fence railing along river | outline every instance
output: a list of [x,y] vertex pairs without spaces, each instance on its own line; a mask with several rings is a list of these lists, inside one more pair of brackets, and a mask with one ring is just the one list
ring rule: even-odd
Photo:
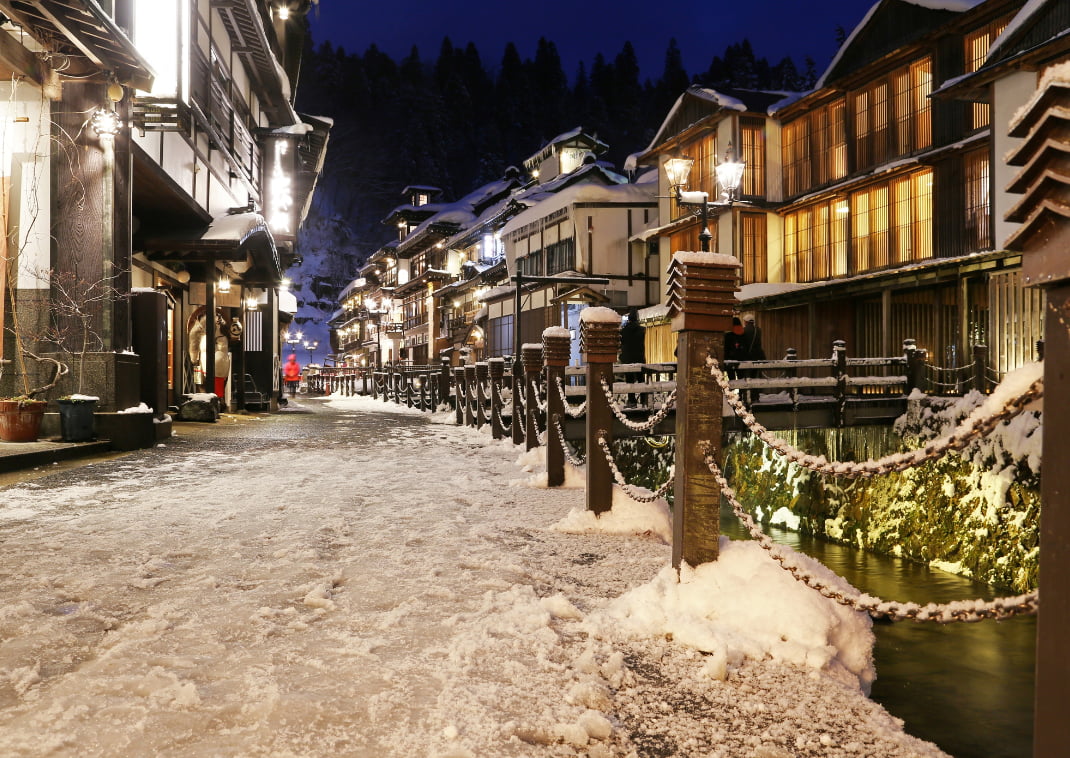
[[[715,255],[681,254],[676,255],[670,268],[669,314],[678,337],[678,364],[617,365],[621,316],[608,308],[586,308],[581,314],[581,346],[587,364],[579,370],[569,369],[570,333],[559,326],[544,330],[542,343],[525,345],[510,367],[503,358],[460,367],[388,367],[373,372],[321,374],[309,383],[312,391],[364,392],[425,410],[451,406],[458,424],[489,425],[496,439],[507,435],[529,449],[545,444],[549,486],[563,484],[565,460],[577,462],[568,442],[584,440],[587,509],[599,514],[610,508],[614,483],[635,499],[673,494],[673,566],[716,561],[722,498],[730,504],[751,537],[799,581],[839,603],[884,620],[948,622],[1006,618],[1036,614],[1040,599],[1035,591],[1014,597],[924,604],[883,600],[865,593],[835,591],[795,563],[746,512],[720,470],[722,436],[727,429],[747,430],[767,445],[771,452],[825,477],[868,478],[915,467],[967,447],[1043,396],[1043,377],[1027,373],[1026,383],[1002,383],[981,409],[952,432],[920,449],[864,462],[829,461],[797,449],[771,433],[770,429],[888,423],[903,413],[912,391],[927,388],[925,355],[908,340],[901,357],[850,359],[844,343],[835,343],[829,360],[718,363],[732,312],[735,264]],[[625,481],[613,458],[610,445],[618,435],[676,436],[674,474],[659,492],[640,494]],[[963,378],[944,383],[959,391],[971,386],[987,392],[992,379],[979,352]],[[619,399],[630,394],[637,400],[630,409]],[[644,381],[616,381],[639,372]]]

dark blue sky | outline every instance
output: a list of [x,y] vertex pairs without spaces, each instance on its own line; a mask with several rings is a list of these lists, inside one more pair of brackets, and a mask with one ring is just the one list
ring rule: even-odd
[[877,0],[738,0],[728,3],[715,0],[663,2],[648,0],[539,0],[517,3],[506,0],[321,0],[310,14],[315,43],[327,40],[351,53],[361,53],[372,43],[398,61],[416,44],[422,58],[433,62],[446,35],[456,48],[474,42],[486,67],[497,67],[507,42],[514,41],[522,58],[533,58],[538,39],[542,36],[556,44],[567,75],[572,79],[581,60],[588,68],[599,51],[611,62],[627,39],[632,42],[640,59],[642,79],[659,77],[670,38],[676,38],[689,75],[705,71],[713,55],[721,55],[727,45],[749,38],[757,57],[766,57],[772,65],[789,54],[802,71],[808,54],[822,71],[835,52],[835,31],[838,24],[850,32]]

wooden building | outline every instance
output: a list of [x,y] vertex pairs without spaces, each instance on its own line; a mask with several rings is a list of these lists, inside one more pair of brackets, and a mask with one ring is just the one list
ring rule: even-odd
[[[278,293],[285,269],[296,260],[296,234],[308,210],[326,148],[331,122],[295,113],[292,103],[310,0],[291,3],[286,19],[266,0],[239,0],[224,4],[203,0],[120,0],[105,4],[77,0],[1,1],[0,55],[12,63],[10,123],[20,124],[32,163],[4,161],[12,190],[4,209],[19,250],[7,250],[9,297],[4,299],[10,326],[13,303],[20,323],[38,350],[70,350],[67,338],[52,339],[62,281],[74,282],[74,291],[98,292],[91,316],[93,367],[84,390],[100,397],[104,411],[145,403],[159,416],[195,390],[215,391],[239,405],[244,373],[251,374],[262,391],[278,388],[279,322]],[[20,209],[33,207],[33,225]],[[5,342],[5,358],[15,349]]]
[[793,346],[801,357],[824,356],[834,339],[846,340],[853,354],[872,356],[897,354],[904,339],[912,338],[928,352],[930,363],[953,372],[970,364],[975,346],[990,347],[991,380],[1033,358],[1033,347],[1040,334],[1041,296],[1022,289],[1020,278],[1021,257],[998,245],[996,200],[1000,193],[1001,138],[993,138],[991,105],[933,95],[945,84],[980,68],[990,47],[1022,3],[1015,0],[986,0],[965,11],[948,9],[947,4],[882,0],[874,5],[843,45],[813,91],[771,110],[780,125],[780,155],[783,189],[781,251],[769,268],[781,270],[777,288],[743,286],[741,308],[758,312],[769,354],[776,355]]

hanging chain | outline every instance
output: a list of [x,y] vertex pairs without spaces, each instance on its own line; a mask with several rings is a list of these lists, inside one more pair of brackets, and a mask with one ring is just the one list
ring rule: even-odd
[[660,409],[644,422],[633,422],[624,414],[620,404],[613,399],[613,392],[604,375],[600,377],[601,386],[613,415],[627,427],[636,431],[648,431],[660,423],[675,406],[676,390],[671,392]]
[[713,376],[722,389],[724,396],[745,426],[768,446],[791,462],[820,474],[853,478],[865,478],[906,470],[939,458],[947,453],[960,451],[976,440],[990,433],[999,425],[1022,413],[1029,404],[1043,396],[1043,378],[1036,379],[1023,394],[1007,401],[1002,409],[987,418],[965,421],[944,438],[930,442],[923,448],[863,462],[830,462],[822,456],[816,457],[797,449],[768,431],[743,404],[737,391],[730,387],[728,380],[713,357],[708,355],[707,362]]
[[572,406],[569,402],[565,393],[564,385],[561,376],[556,376],[556,382],[564,409],[569,416],[573,418],[577,418],[584,415],[588,404],[586,399],[580,404],[576,406]]
[[615,480],[629,498],[637,502],[646,503],[652,502],[664,496],[672,486],[674,479],[674,467],[670,467],[668,479],[655,491],[648,495],[639,495],[634,492],[635,486],[628,483],[614,461],[611,451],[605,437],[605,431],[600,429],[597,441],[613,474]]
[[855,591],[844,591],[831,587],[791,560],[780,546],[770,538],[744,509],[711,454],[709,440],[698,443],[707,467],[718,483],[722,492],[754,540],[776,561],[796,579],[826,597],[840,604],[876,617],[887,617],[892,620],[932,621],[937,623],[972,622],[989,619],[1003,619],[1015,616],[1036,614],[1039,604],[1039,596],[1037,591],[1013,597],[985,601],[980,599],[942,604],[930,604],[924,605],[887,601]]
[[572,455],[567,444],[561,422],[560,416],[555,414],[553,421],[555,425],[558,439],[563,451],[565,459],[571,464],[578,467],[585,465],[585,460]]
[[533,378],[530,382],[530,389],[532,390],[535,400],[535,405],[537,410],[542,413],[546,413],[547,401],[544,399],[540,401],[541,394],[538,385]]

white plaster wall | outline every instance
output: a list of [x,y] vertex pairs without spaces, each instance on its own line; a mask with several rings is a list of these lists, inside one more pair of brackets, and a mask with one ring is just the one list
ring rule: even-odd
[[991,125],[993,148],[993,165],[995,193],[992,199],[995,245],[1001,248],[1007,239],[1020,225],[1004,221],[1005,214],[1021,197],[1004,191],[1021,168],[1006,165],[1006,155],[1023,142],[1018,138],[1010,138],[1007,134],[1011,121],[1016,113],[1037,89],[1037,73],[1027,71],[1016,71],[994,83],[993,104],[991,116]]
[[48,280],[37,275],[50,269],[51,184],[50,171],[51,144],[49,138],[51,105],[40,89],[22,82],[7,82],[0,108],[0,150],[5,181],[10,183],[9,194],[5,199],[9,216],[9,239],[14,239],[15,247],[7,250],[7,255],[18,255],[18,287],[23,289],[48,288]]

